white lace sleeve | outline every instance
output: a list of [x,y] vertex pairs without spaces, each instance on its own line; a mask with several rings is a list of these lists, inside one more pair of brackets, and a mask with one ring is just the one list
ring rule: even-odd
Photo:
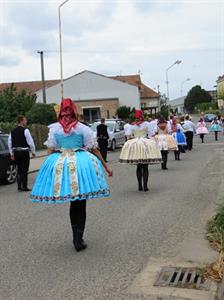
[[90,150],[91,149],[96,149],[98,146],[96,139],[96,136],[95,138],[93,130],[89,127],[83,124],[79,124],[81,125],[84,138],[84,146],[85,148]]
[[44,143],[44,145],[48,147],[49,148],[56,148],[57,146],[57,144],[55,138],[55,132],[57,131],[58,123],[55,123],[48,126],[49,129],[48,138]]

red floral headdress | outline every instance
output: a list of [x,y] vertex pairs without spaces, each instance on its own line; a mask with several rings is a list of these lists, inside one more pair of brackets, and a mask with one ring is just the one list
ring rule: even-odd
[[61,102],[60,113],[59,111],[58,121],[62,126],[64,130],[65,133],[69,133],[71,130],[71,129],[75,127],[78,122],[77,111],[77,109],[75,103],[71,100],[73,99],[68,98],[64,99],[64,97]]
[[132,123],[138,126],[140,126],[140,124],[144,122],[144,118],[143,113],[141,110],[135,110],[134,117],[134,118],[138,120],[139,121],[134,121],[136,122]]

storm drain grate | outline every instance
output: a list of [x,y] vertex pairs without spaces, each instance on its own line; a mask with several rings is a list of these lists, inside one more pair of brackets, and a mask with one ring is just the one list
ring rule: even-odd
[[203,276],[199,274],[196,269],[189,268],[167,267],[163,267],[159,273],[156,280],[154,284],[154,286],[167,287],[188,288],[188,289],[209,290],[210,288],[210,280],[206,280]]

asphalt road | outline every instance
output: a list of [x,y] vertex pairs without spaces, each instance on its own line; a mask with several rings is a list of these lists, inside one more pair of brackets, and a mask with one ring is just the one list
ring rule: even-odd
[[[141,295],[133,297],[127,294],[126,290],[151,257],[173,257],[179,255],[182,248],[182,243],[195,229],[204,230],[199,216],[205,213],[212,203],[216,202],[217,193],[223,172],[224,137],[220,135],[220,141],[215,142],[213,136],[208,136],[205,144],[199,144],[199,139],[195,137],[195,145],[192,151],[181,155],[181,161],[174,161],[173,153],[169,153],[168,171],[162,171],[159,166],[150,166],[149,192],[138,192],[135,174],[136,167],[118,163],[119,150],[113,153],[109,153],[109,161],[114,171],[114,177],[109,179],[111,190],[111,197],[107,199],[89,200],[87,210],[88,215],[85,236],[88,247],[85,251],[78,253],[73,249],[69,217],[69,205],[53,205],[33,204],[28,201],[28,194],[16,192],[16,185],[0,185],[0,300],[55,300],[64,299],[68,300],[129,299],[144,299]],[[31,187],[37,173],[28,175]]]

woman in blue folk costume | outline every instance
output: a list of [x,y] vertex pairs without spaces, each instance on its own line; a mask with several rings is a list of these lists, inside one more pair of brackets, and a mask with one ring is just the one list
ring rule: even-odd
[[70,202],[70,217],[73,234],[73,241],[76,251],[84,250],[87,246],[83,240],[83,236],[86,220],[86,200],[94,198],[106,197],[110,194],[105,176],[104,168],[110,177],[113,172],[108,167],[97,149],[92,130],[87,126],[79,122],[77,118],[77,110],[74,103],[71,99],[62,99],[61,106],[58,118],[58,122],[50,125],[48,139],[45,144],[48,148],[49,155],[41,166],[31,193],[30,198],[31,202],[52,203],[63,203]]
[[215,140],[218,141],[218,132],[222,132],[223,130],[220,123],[219,119],[216,117],[214,117],[216,118],[212,121],[211,126],[209,130],[210,132],[214,132],[215,136]]

